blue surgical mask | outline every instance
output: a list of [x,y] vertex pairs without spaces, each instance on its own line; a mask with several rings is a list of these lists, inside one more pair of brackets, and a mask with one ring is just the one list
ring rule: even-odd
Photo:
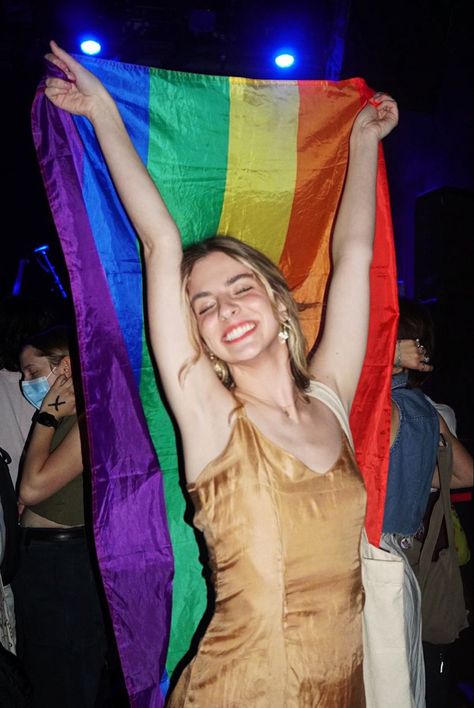
[[34,379],[22,381],[21,384],[22,392],[24,396],[35,408],[40,409],[42,402],[50,389],[50,385],[48,381],[49,378],[54,371],[54,368],[47,377],[43,376]]

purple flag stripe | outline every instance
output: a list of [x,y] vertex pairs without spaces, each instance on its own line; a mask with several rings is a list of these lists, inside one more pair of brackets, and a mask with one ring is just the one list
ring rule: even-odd
[[[33,134],[44,182],[70,274],[76,318],[83,387],[87,411],[87,426],[93,484],[93,518],[97,554],[128,691],[132,704],[138,708],[163,706],[159,683],[164,667],[169,633],[171,588],[173,569],[171,546],[166,520],[161,473],[147,429],[137,389],[104,274],[96,250],[82,195],[82,145],[71,117],[52,106],[40,89],[35,99],[32,118]],[[101,394],[104,390],[108,392],[105,401]],[[127,621],[127,617],[133,617],[133,624]]]

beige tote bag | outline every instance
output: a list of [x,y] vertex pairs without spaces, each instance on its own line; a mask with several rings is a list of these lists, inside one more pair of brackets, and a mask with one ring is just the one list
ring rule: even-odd
[[[410,676],[409,651],[405,613],[405,563],[402,557],[393,550],[383,550],[369,543],[364,529],[361,544],[362,579],[365,593],[365,602],[363,615],[364,675],[367,708],[421,708],[425,705],[424,696],[424,680],[419,683],[418,688],[412,685],[415,681]],[[309,394],[326,404],[337,418],[349,441],[353,445],[347,414],[340,400],[333,390],[323,384],[312,381]]]

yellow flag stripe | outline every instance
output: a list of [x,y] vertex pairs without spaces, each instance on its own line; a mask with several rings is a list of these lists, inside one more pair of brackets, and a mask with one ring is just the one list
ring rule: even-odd
[[218,233],[232,235],[261,250],[274,261],[278,262],[284,246],[294,197],[297,165],[297,143],[299,100],[298,86],[296,82],[265,82],[239,78],[230,78],[230,91],[229,140],[226,186]]

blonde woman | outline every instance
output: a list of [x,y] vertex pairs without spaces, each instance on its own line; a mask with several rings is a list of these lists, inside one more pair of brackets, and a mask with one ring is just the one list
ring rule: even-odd
[[332,239],[333,272],[323,336],[311,363],[307,364],[296,308],[280,271],[260,253],[227,237],[214,238],[183,253],[180,234],[160,195],[134,149],[113,100],[99,81],[53,42],[49,59],[65,72],[67,80],[48,78],[46,95],[58,108],[87,117],[92,123],[120,197],[142,242],[147,272],[149,322],[153,349],[165,391],[181,432],[188,488],[196,509],[194,524],[203,531],[208,545],[216,594],[216,610],[195,658],[185,670],[169,700],[169,706],[314,706],[319,705],[364,706],[361,615],[363,603],[359,551],[366,499],[364,485],[339,420],[347,421],[365,355],[369,307],[369,277],[375,217],[375,192],[378,143],[397,124],[397,106],[388,95],[378,95],[356,117],[350,139],[350,163]]

